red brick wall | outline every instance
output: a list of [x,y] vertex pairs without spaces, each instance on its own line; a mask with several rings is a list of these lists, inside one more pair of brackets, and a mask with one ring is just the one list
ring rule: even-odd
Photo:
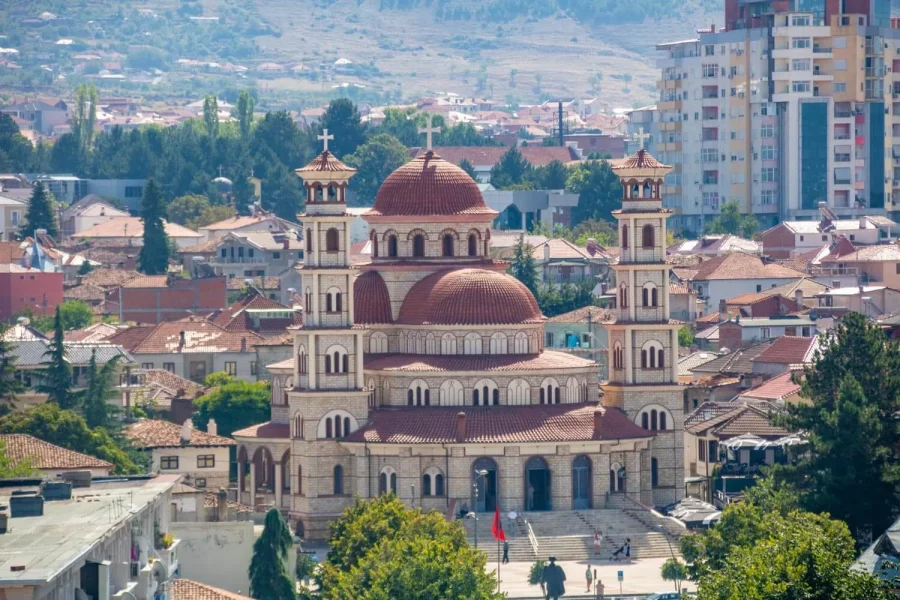
[[742,347],[742,336],[741,327],[737,324],[733,322],[727,322],[721,324],[719,328],[719,349],[728,348],[726,349],[733,350],[738,349]]
[[763,245],[763,253],[774,258],[791,258],[791,250],[795,249],[795,240],[794,233],[789,230],[785,225],[781,224],[764,232],[761,237]]
[[740,16],[740,10],[738,4],[738,0],[726,0],[725,5],[725,30],[731,30],[735,29],[735,22]]
[[162,322],[176,320],[194,314],[202,314],[226,307],[227,298],[226,281],[225,277],[187,280],[176,280],[167,288],[120,288],[122,300],[121,314],[124,321],[128,321],[155,324]]
[[0,320],[7,320],[15,314],[30,309],[36,314],[52,314],[58,304],[63,303],[63,273],[0,273]]

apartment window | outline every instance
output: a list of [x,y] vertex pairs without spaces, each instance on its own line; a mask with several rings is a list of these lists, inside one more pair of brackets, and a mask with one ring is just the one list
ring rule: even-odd
[[775,137],[775,124],[771,123],[767,124],[763,124],[761,127],[760,134],[762,138],[768,138]]
[[706,445],[706,441],[702,439],[698,439],[698,457],[700,462],[706,462],[706,452],[707,448]]
[[553,339],[554,337],[552,332],[546,332],[545,336],[546,340],[546,346],[549,347],[553,347]]
[[168,363],[164,362],[163,365],[163,369],[171,373],[175,373],[175,363]]
[[704,56],[713,56],[715,53],[715,46],[713,45],[705,45],[704,48]]
[[834,70],[839,71],[845,71],[846,69],[846,60],[842,59],[838,60],[833,61],[834,69]]
[[718,66],[714,64],[702,64],[702,78],[713,78],[717,77],[718,71]]
[[745,174],[742,170],[741,172],[733,172],[731,175],[731,184],[745,184]]
[[766,145],[761,147],[761,156],[762,160],[775,160],[776,156],[776,150],[775,146],[770,145]]
[[15,227],[19,226],[20,214],[18,211],[12,211],[11,214],[11,225]]
[[719,203],[719,194],[716,192],[703,192],[703,205],[708,207],[717,208]]
[[770,336],[770,329],[767,327],[761,327],[760,330],[761,339],[768,339]]
[[215,455],[198,455],[197,458],[197,468],[215,468]]
[[194,481],[194,487],[202,489],[207,487],[207,483],[205,478],[195,478]]
[[718,162],[718,151],[714,148],[701,148],[701,162],[707,163],[710,162]]
[[811,47],[811,42],[810,38],[792,38],[792,48],[797,49],[803,49]]
[[179,467],[179,456],[163,456],[160,460],[160,470],[177,470]]
[[256,374],[257,376],[257,362],[255,361],[251,361],[250,364],[250,374],[255,376]]
[[847,44],[847,40],[846,37],[836,37],[832,38],[832,48],[846,48]]
[[811,68],[811,63],[810,59],[793,59],[791,67],[791,71],[809,71]]
[[801,336],[804,337],[810,337],[810,331],[811,333],[810,327],[806,326],[801,328]]
[[236,376],[237,373],[236,362],[232,361],[226,361],[224,365],[225,369],[224,369],[226,374],[232,376]]
[[142,363],[141,366],[142,369],[153,369],[154,367],[154,363],[150,362],[152,363]]
[[845,93],[846,91],[846,83],[844,82],[835,82],[834,85],[834,93]]
[[756,287],[756,291],[757,293],[761,292],[762,288],[762,286],[761,284],[757,284]]
[[772,205],[776,204],[776,190],[762,190],[760,197],[760,203],[763,205]]
[[796,81],[792,83],[792,92],[809,92],[811,88],[810,82],[806,81]]
[[810,16],[806,15],[792,15],[791,20],[791,26],[810,26],[811,21]]
[[143,190],[142,186],[125,186],[125,198],[141,198]]
[[763,167],[761,170],[761,180],[764,182],[773,182],[777,181],[777,169],[773,167]]
[[280,259],[281,257],[281,253],[279,252],[273,252],[273,259]]

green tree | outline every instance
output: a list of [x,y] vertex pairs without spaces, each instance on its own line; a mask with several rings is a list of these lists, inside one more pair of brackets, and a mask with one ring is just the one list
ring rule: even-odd
[[277,217],[293,222],[297,222],[297,215],[300,210],[302,196],[299,177],[281,164],[275,164],[270,168],[262,186],[262,206],[268,210],[272,210]]
[[69,300],[64,302],[57,307],[61,317],[63,327],[66,331],[83,328],[90,324],[93,319],[93,312],[90,307],[85,302],[78,300]]
[[[418,127],[424,123],[424,115],[419,115],[413,106],[406,109],[396,108],[388,108],[384,109],[385,118],[379,126],[370,130],[370,137],[380,134],[388,134],[396,138],[406,147],[413,147],[421,145],[421,137],[418,133]],[[422,123],[418,122],[421,116]]]
[[[21,135],[19,128],[9,114],[4,113],[0,115],[0,168],[7,172],[23,172],[32,167],[34,150],[30,141]],[[42,172],[42,169],[34,169],[38,172]]]
[[329,135],[334,135],[334,140],[329,142],[329,149],[338,159],[356,152],[358,147],[365,141],[365,128],[361,121],[357,108],[350,99],[340,98],[331,101],[321,119],[321,127],[316,131],[321,134],[321,129],[328,129]]
[[25,219],[27,229],[24,230],[30,235],[37,229],[45,229],[50,236],[54,238],[58,238],[58,230],[52,195],[45,187],[42,182],[38,181],[34,188],[26,210]]
[[[803,506],[816,512],[825,511],[844,521],[859,538],[869,531],[876,533],[883,531],[893,522],[898,505],[896,491],[900,476],[898,457],[900,437],[895,416],[900,413],[900,348],[895,341],[887,339],[883,331],[860,314],[853,312],[845,316],[834,330],[822,337],[813,363],[805,368],[801,394],[811,403],[788,406],[787,428],[808,432],[809,450],[797,464],[777,469],[774,473],[775,478],[798,482]],[[852,489],[845,488],[851,482]]]
[[213,142],[218,138],[219,134],[218,104],[217,99],[214,95],[204,97],[203,116],[204,125],[207,137]]
[[75,88],[73,99],[73,105],[70,115],[72,133],[77,146],[78,155],[81,161],[85,160],[91,149],[95,132],[97,106],[99,101],[97,90],[93,85],[82,84]]
[[14,460],[8,456],[7,446],[5,441],[0,441],[0,479],[23,477],[28,477],[34,474],[32,466],[31,460],[27,458],[18,460]]
[[678,342],[680,347],[689,347],[693,345],[695,340],[695,336],[692,330],[689,326],[685,325],[680,328],[678,332]]
[[253,554],[249,568],[250,586],[250,597],[262,600],[294,600],[295,595],[293,582],[287,573],[285,566],[288,552],[292,544],[292,536],[278,509],[274,508],[267,511],[262,534],[254,543]]
[[460,162],[458,166],[472,178],[472,179],[477,181],[477,174],[475,169],[473,165],[469,160],[464,158]]
[[239,124],[240,137],[245,140],[249,138],[251,128],[253,120],[254,100],[247,90],[242,90],[239,95],[236,105],[236,114]]
[[374,201],[378,190],[387,177],[408,160],[407,148],[396,138],[391,135],[382,133],[373,136],[365,143],[357,148],[356,152],[345,157],[345,163],[357,169],[357,173],[353,180],[353,184],[360,204],[364,206],[371,205]]
[[194,425],[204,431],[210,418],[215,419],[219,435],[230,436],[233,432],[268,420],[270,415],[270,397],[269,384],[265,382],[250,382],[238,380],[221,385],[203,396],[194,400],[196,411],[193,416]]
[[512,275],[522,283],[536,296],[538,291],[538,281],[535,261],[533,254],[534,248],[526,242],[520,240],[514,247],[512,260],[510,261],[509,272]]
[[719,215],[709,221],[706,227],[707,233],[720,234],[726,234],[739,235],[747,238],[751,238],[758,228],[758,223],[756,219],[752,214],[744,215],[740,215],[740,208],[737,201],[731,201],[723,204]]
[[565,189],[567,182],[568,172],[565,166],[559,160],[555,160],[543,167],[534,169],[534,177],[536,185],[539,189],[554,190],[560,190]]
[[566,189],[571,192],[579,194],[579,201],[572,213],[572,221],[575,226],[586,220],[610,220],[611,212],[621,206],[621,185],[618,178],[606,160],[582,163],[568,169],[569,174],[566,184]]
[[508,151],[503,154],[498,162],[491,170],[491,182],[497,189],[507,189],[512,186],[525,183],[531,169],[531,165],[526,161],[517,147],[513,146]]
[[80,402],[87,425],[92,428],[100,426],[105,427],[109,426],[112,412],[112,405],[108,402],[114,394],[113,381],[121,356],[117,355],[103,365],[98,367],[96,360],[96,350],[93,349],[86,374],[87,384],[86,389],[80,393]]
[[25,411],[11,413],[0,418],[0,433],[7,434],[19,433],[32,435],[53,444],[105,460],[113,464],[115,474],[130,474],[147,472],[146,458],[144,454],[132,448],[128,442],[117,434],[113,436],[107,429],[100,427],[92,429],[88,427],[84,417],[71,410],[62,409],[56,403],[46,403]]
[[77,275],[82,275],[80,276],[86,275],[93,271],[94,267],[89,260],[85,259],[79,267],[78,272],[77,270]]
[[64,342],[64,329],[61,311],[61,307],[57,306],[54,319],[54,332],[44,356],[47,360],[43,363],[45,367],[42,374],[41,382],[37,387],[37,391],[48,394],[48,402],[55,403],[64,409],[74,408],[76,398],[72,391],[73,374],[71,366],[67,360]]
[[162,195],[159,188],[153,179],[149,179],[145,185],[141,205],[141,218],[144,226],[143,243],[138,256],[138,271],[148,275],[166,274],[168,268],[169,252],[168,238],[165,231],[163,217]]
[[320,583],[322,600],[357,598],[365,600],[388,600],[396,598],[419,600],[438,598],[445,600],[498,600],[504,596],[496,591],[497,585],[495,576],[485,572],[486,555],[468,545],[463,528],[457,522],[449,522],[438,512],[424,513],[408,509],[392,493],[367,502],[358,500],[355,506],[348,508],[332,527],[331,548],[327,562],[321,566]]
[[8,402],[14,399],[16,395],[21,393],[25,390],[23,383],[15,378],[15,358],[11,354],[13,349],[11,343],[4,340],[3,337],[9,327],[6,324],[0,323],[0,400]]
[[664,562],[661,568],[661,575],[664,581],[673,581],[677,593],[681,594],[682,583],[688,576],[687,568],[682,562],[675,558],[670,558]]
[[230,218],[235,216],[235,210],[228,206],[212,205],[206,196],[191,194],[176,198],[169,204],[166,210],[169,222],[174,222],[195,230],[213,223]]

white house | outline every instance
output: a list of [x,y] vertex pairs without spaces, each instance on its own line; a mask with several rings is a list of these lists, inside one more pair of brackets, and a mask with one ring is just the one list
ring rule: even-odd
[[89,470],[92,477],[104,477],[110,475],[114,465],[106,461],[61,447],[27,434],[0,434],[0,442],[8,459],[15,465],[25,462],[30,468],[38,473],[42,478],[55,479],[64,472],[76,470]]
[[213,223],[199,228],[202,240],[208,241],[222,237],[230,233],[238,234],[259,233],[267,233],[271,234],[292,232],[297,233],[301,230],[297,225],[270,214],[261,214],[253,216],[238,216]]
[[741,253],[732,253],[700,263],[697,271],[690,283],[700,299],[705,300],[706,311],[715,310],[720,306],[720,302],[743,294],[760,292],[804,277],[803,273],[757,257]]
[[130,217],[129,213],[113,206],[96,195],[88,195],[65,209],[62,213],[62,223],[61,228],[64,236],[72,236],[117,217]]

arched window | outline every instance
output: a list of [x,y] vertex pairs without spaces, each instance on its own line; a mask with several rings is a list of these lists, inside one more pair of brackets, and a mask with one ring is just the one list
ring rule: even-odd
[[569,377],[566,383],[566,396],[565,401],[568,403],[574,403],[580,401],[579,394],[579,385],[577,379],[573,377]]
[[431,480],[431,476],[427,473],[423,475],[422,492],[423,496],[431,496],[432,494]]
[[326,233],[326,252],[337,252],[339,249],[339,231],[335,228],[329,228]]
[[473,257],[477,256],[477,239],[474,233],[470,233],[468,236],[468,256]]
[[621,246],[624,250],[628,248],[628,224],[623,224],[621,232]]
[[306,229],[306,252],[310,254],[313,250],[313,233],[311,228]]
[[465,404],[464,395],[464,389],[462,385],[458,380],[446,380],[441,384],[439,394],[439,401],[441,406],[461,406]]
[[515,379],[509,382],[507,390],[507,405],[527,405],[531,403],[530,394],[530,385],[525,379]]
[[659,415],[659,430],[666,430],[668,429],[667,424],[667,413],[663,411],[661,411]]
[[393,234],[388,237],[388,257],[392,257],[394,258],[398,256],[398,239],[396,235]]
[[454,238],[452,234],[444,234],[442,238],[442,256],[447,257],[454,257]]
[[528,354],[529,352],[528,335],[524,332],[519,332],[515,334],[514,343],[514,354]]
[[620,308],[624,309],[628,307],[628,289],[626,284],[622,283],[620,286],[619,302]]
[[490,339],[490,354],[506,354],[508,347],[508,339],[506,334],[498,332],[493,334]]
[[422,234],[417,234],[413,237],[412,244],[412,257],[425,257],[425,236]]
[[658,429],[658,412],[653,408],[650,412],[650,429],[654,431]]
[[654,227],[649,224],[643,226],[642,231],[642,248],[653,248],[655,244],[655,234]]
[[407,405],[411,406],[414,405],[414,391],[411,387],[407,392]]
[[325,373],[328,374],[332,373],[332,362],[331,355],[327,354],[325,356]]
[[499,405],[499,392],[497,384],[493,380],[487,379],[482,379],[475,383],[473,387],[473,404],[476,405],[486,406],[492,404]]
[[343,435],[346,436],[350,434],[351,432],[351,422],[349,417],[344,417],[343,422],[344,420],[344,431]]
[[457,339],[455,334],[451,333],[444,333],[441,338],[441,354],[450,355],[457,354]]
[[379,496],[390,492],[396,495],[397,491],[397,477],[396,472],[392,467],[388,466],[388,467],[383,468],[379,476]]
[[620,463],[616,462],[610,466],[610,477],[609,488],[611,493],[625,492],[626,470]]
[[648,415],[646,412],[641,414],[641,427],[646,430],[649,430],[649,422]]
[[642,292],[642,307],[654,307],[658,306],[658,297],[657,288],[655,284],[651,282],[648,282],[643,285]]
[[303,470],[301,465],[298,465],[297,470],[297,485],[295,489],[296,491],[296,495],[303,495]]
[[326,373],[347,373],[349,365],[349,357],[346,349],[339,345],[331,345],[328,349],[325,355],[326,369]]
[[434,496],[445,496],[444,487],[444,476],[439,473],[434,476],[435,485],[434,488],[435,491]]
[[342,312],[342,293],[340,289],[336,287],[331,287],[326,292],[326,312]]
[[473,405],[478,406],[480,403],[480,390],[478,387],[474,387],[476,388],[473,388]]
[[379,255],[378,250],[378,239],[377,235],[373,229],[370,235],[370,239],[371,251],[372,257],[377,258]]
[[341,495],[344,493],[343,476],[343,467],[340,465],[336,465],[333,470],[333,491],[334,495]]
[[414,399],[414,403],[417,406],[430,405],[430,390],[427,382],[421,379],[417,379],[410,383],[410,384],[407,396],[408,400],[408,405],[414,404],[411,400]]
[[659,483],[658,460],[655,458],[651,458],[651,484],[652,488],[658,487]]
[[330,439],[333,437],[333,427],[332,420],[330,417],[325,419],[325,438]]
[[612,361],[613,365],[613,369],[623,369],[623,362],[622,349],[620,344],[617,342],[614,344]]
[[650,340],[645,343],[641,350],[641,368],[646,369],[656,369],[664,367],[663,359],[664,353],[662,346],[658,341]]
[[556,379],[552,378],[545,378],[541,385],[541,403],[554,404],[560,403],[560,396],[559,385]]
[[476,333],[468,333],[464,339],[464,354],[470,355],[475,354],[482,354],[482,338],[480,334]]
[[422,488],[423,492],[423,496],[444,496],[443,483],[443,473],[436,467],[430,467],[425,472],[423,476],[423,484]]
[[343,437],[343,425],[342,420],[339,416],[334,419],[334,437],[339,439]]
[[382,332],[375,332],[370,335],[369,342],[369,349],[370,353],[384,353],[388,352],[388,338],[386,334]]
[[[654,431],[666,431],[668,428],[670,414],[663,406],[649,406],[642,409],[639,415],[640,420],[640,424],[643,429]],[[635,423],[637,423],[637,417],[635,417]]]
[[661,348],[657,350],[657,368],[663,369],[665,365],[664,360],[664,352]]

